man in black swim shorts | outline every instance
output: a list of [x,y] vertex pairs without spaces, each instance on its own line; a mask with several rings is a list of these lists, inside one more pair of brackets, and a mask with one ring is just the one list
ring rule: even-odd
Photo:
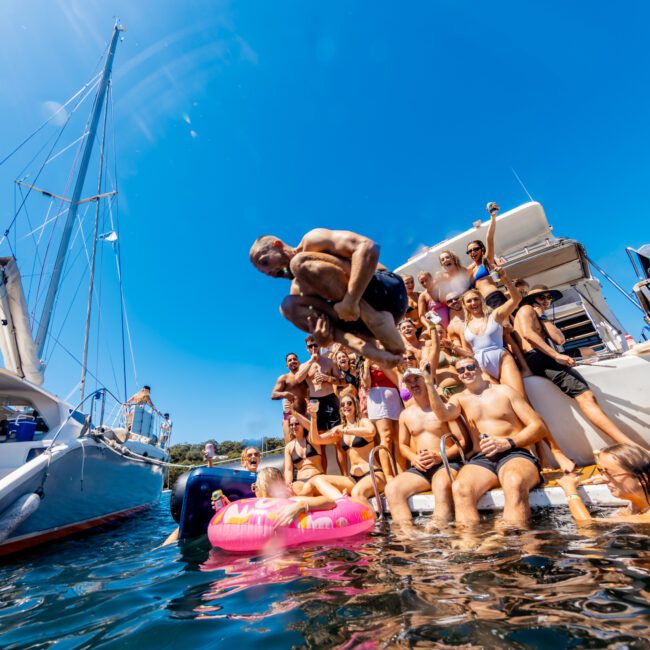
[[634,444],[632,440],[604,413],[584,377],[574,367],[577,361],[568,355],[558,352],[554,346],[562,346],[566,340],[563,334],[546,316],[546,311],[554,301],[562,297],[562,293],[542,285],[532,287],[522,301],[522,305],[518,311],[515,320],[515,331],[520,340],[520,346],[524,353],[525,360],[533,374],[548,378],[563,392],[575,400],[580,409],[588,420],[616,442],[624,444]]
[[[400,474],[387,484],[385,492],[393,521],[407,530],[411,525],[412,518],[407,499],[413,495],[431,490],[435,499],[435,507],[432,522],[437,525],[445,525],[453,517],[453,503],[451,491],[451,480],[444,466],[440,451],[442,436],[450,432],[450,426],[454,428],[453,432],[462,444],[464,439],[457,422],[444,421],[438,416],[443,405],[435,390],[429,395],[425,381],[431,381],[430,373],[425,379],[425,373],[417,368],[409,368],[404,372],[403,380],[405,387],[412,395],[414,403],[400,413],[399,426],[399,448],[401,453],[411,464],[410,469]],[[452,478],[461,467],[455,461],[460,453],[450,437],[446,442],[447,452]],[[427,355],[432,354],[431,348],[426,348]]]
[[528,492],[540,483],[539,462],[526,448],[545,437],[547,430],[542,420],[523,397],[508,386],[491,384],[484,379],[477,361],[473,358],[462,357],[454,363],[460,379],[466,387],[465,391],[452,397],[446,407],[449,416],[458,417],[462,414],[468,426],[474,449],[477,453],[462,467],[453,485],[453,496],[457,523],[475,523],[479,521],[478,502],[487,491],[500,485],[503,489],[505,502],[502,519],[508,523],[524,524],[530,516]]
[[370,239],[348,231],[337,231],[318,228],[307,233],[297,247],[292,248],[274,236],[262,236],[255,241],[250,251],[251,262],[263,273],[272,277],[292,279],[290,294],[281,305],[281,313],[300,329],[313,334],[322,346],[328,345],[334,340],[366,357],[383,364],[393,366],[399,362],[405,347],[396,326],[408,307],[407,293],[402,279],[378,264],[379,246]]

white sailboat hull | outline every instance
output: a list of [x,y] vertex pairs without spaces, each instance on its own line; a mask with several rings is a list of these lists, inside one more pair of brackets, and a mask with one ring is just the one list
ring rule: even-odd
[[[130,458],[116,452],[103,443],[90,438],[81,438],[75,441],[53,446],[51,454],[44,452],[0,480],[0,513],[4,512],[23,495],[34,493],[41,494],[40,506],[0,544],[0,555],[14,552],[72,534],[130,514],[154,505],[160,497],[164,478],[164,468],[159,465]],[[154,456],[163,453],[160,449],[149,447]]]

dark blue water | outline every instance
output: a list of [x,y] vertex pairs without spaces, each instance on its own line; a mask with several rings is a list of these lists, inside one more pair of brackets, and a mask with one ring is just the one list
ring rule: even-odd
[[288,648],[292,647],[345,648],[427,647],[516,648],[650,648],[650,537],[642,530],[623,525],[608,530],[578,531],[566,514],[538,514],[529,531],[498,532],[491,519],[473,534],[450,530],[407,541],[379,525],[374,535],[347,543],[344,549],[328,547],[303,548],[266,558],[238,558],[211,551],[206,542],[156,549],[172,529],[167,496],[158,507],[137,519],[7,561],[0,568],[0,648],[175,648]]

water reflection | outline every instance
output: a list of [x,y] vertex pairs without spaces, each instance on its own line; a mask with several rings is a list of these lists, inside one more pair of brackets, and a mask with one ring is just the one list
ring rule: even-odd
[[275,617],[290,614],[290,628],[302,636],[304,646],[358,648],[457,646],[495,648],[588,647],[649,647],[650,629],[649,575],[650,537],[626,525],[610,530],[578,530],[567,516],[538,516],[529,530],[496,528],[490,521],[470,530],[449,529],[407,537],[389,529],[349,543],[345,550],[328,547],[293,550],[257,558],[240,558],[211,550],[200,569],[215,575],[192,610],[196,618],[222,617],[272,625]]

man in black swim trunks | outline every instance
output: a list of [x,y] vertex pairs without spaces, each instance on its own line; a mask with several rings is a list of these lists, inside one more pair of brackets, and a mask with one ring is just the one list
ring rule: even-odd
[[[410,496],[431,490],[435,498],[434,522],[439,525],[445,525],[453,516],[453,504],[450,479],[444,467],[440,453],[440,441],[442,436],[450,430],[448,422],[441,420],[438,414],[443,404],[435,391],[431,396],[434,402],[432,406],[425,382],[425,373],[417,368],[408,368],[403,375],[403,383],[412,396],[415,403],[401,412],[399,422],[399,442],[401,454],[411,463],[411,468],[397,476],[387,484],[385,491],[393,521],[408,530],[413,519],[407,501]],[[452,475],[455,476],[460,466],[452,461],[460,454],[452,440],[448,439],[448,454]],[[454,432],[458,438],[459,430],[455,427]]]
[[556,350],[554,345],[560,346],[564,344],[565,338],[561,331],[547,317],[545,313],[554,301],[562,297],[562,293],[542,285],[533,286],[523,300],[515,319],[515,331],[519,338],[526,362],[533,374],[545,377],[551,381],[566,394],[575,400],[581,411],[590,422],[617,443],[626,444],[635,444],[602,410],[584,377],[572,367],[576,365],[575,359]]
[[473,447],[477,452],[460,470],[452,488],[457,523],[475,523],[479,521],[478,502],[487,491],[500,485],[503,489],[505,502],[502,519],[507,523],[524,524],[530,516],[528,494],[540,481],[540,466],[538,460],[526,448],[543,438],[546,433],[546,428],[542,420],[522,396],[507,385],[490,384],[483,378],[481,370],[474,358],[463,357],[454,364],[466,391],[453,396],[445,407],[446,414],[441,417],[458,417],[462,414],[468,425]]
[[262,236],[255,241],[250,251],[250,259],[257,269],[270,276],[292,280],[290,294],[281,305],[281,313],[300,329],[313,334],[320,345],[327,346],[334,340],[366,357],[383,364],[393,366],[399,362],[405,347],[396,326],[409,305],[403,279],[378,264],[379,246],[370,239],[349,231],[338,231],[319,228],[307,233],[295,249],[274,236]]

